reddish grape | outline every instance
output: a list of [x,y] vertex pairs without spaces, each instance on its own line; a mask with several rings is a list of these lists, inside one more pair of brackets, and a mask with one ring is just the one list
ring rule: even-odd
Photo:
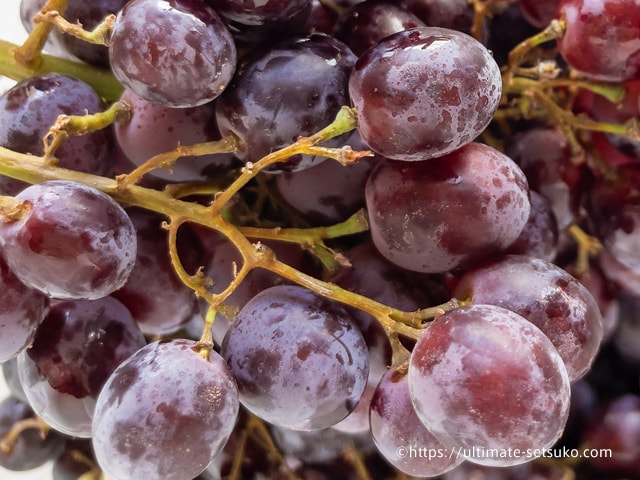
[[560,0],[519,0],[519,4],[524,18],[532,25],[537,28],[542,29],[548,26],[553,19],[556,18],[556,13]]
[[281,22],[285,22],[295,17],[309,8],[312,0],[208,0],[218,13],[227,19],[232,20],[245,25],[262,25],[266,23]]
[[511,255],[471,270],[465,273],[460,280],[454,292],[456,298],[470,300],[475,304],[489,304],[503,307],[520,314],[543,331],[557,349],[564,362],[571,381],[575,381],[588,371],[598,352],[603,336],[601,312],[597,303],[589,291],[566,271],[551,263],[539,258],[517,255]]
[[275,425],[296,430],[314,430],[332,426],[344,418],[355,408],[363,393],[367,382],[369,362],[366,344],[354,321],[339,304],[326,300],[299,286],[275,286],[263,291],[247,303],[236,317],[223,341],[222,353],[237,381],[242,404],[256,415]]
[[499,67],[487,49],[472,37],[457,31],[433,27],[422,27],[407,30],[387,37],[359,57],[349,81],[349,92],[358,116],[358,128],[364,141],[375,151],[388,158],[400,160],[422,160],[446,154],[474,140],[488,125],[497,109],[501,94],[501,80]]
[[566,29],[563,36],[557,40],[559,51],[567,62],[573,67],[591,78],[606,81],[620,81],[640,79],[640,9],[636,0],[560,0],[556,17],[566,22]]
[[110,64],[115,75],[124,85],[146,100],[172,107],[193,107],[207,102],[219,96],[230,81],[236,67],[236,49],[230,33],[216,12],[199,0],[132,0],[119,12],[113,25],[110,41]]
[[136,479],[191,479],[201,473],[221,450],[232,432],[239,409],[237,390],[234,380],[222,358],[216,352],[210,352],[206,361],[198,352],[194,341],[180,339],[166,339],[146,345],[118,367],[105,385],[97,401],[92,428],[93,445],[99,465],[107,475],[115,480]]
[[408,377],[406,373],[392,368],[383,377],[377,387],[372,400],[370,411],[371,433],[377,448],[388,461],[401,471],[409,475],[421,477],[430,477],[442,474],[460,464],[463,458],[450,450],[438,440],[434,436],[419,419],[415,411],[410,397]]
[[524,455],[498,453],[518,450],[523,453],[537,449],[539,455],[558,440],[566,423],[569,410],[570,382],[562,360],[552,343],[539,329],[518,314],[504,308],[490,305],[474,305],[449,311],[434,321],[419,339],[412,353],[409,368],[409,387],[413,403],[419,418],[436,437],[449,448],[454,448],[470,461],[486,465],[505,466],[523,463],[532,458]]
[[107,295],[124,285],[134,265],[136,256],[136,237],[133,225],[123,208],[107,195],[92,187],[69,181],[50,181],[28,187],[16,197],[27,209],[19,219],[0,223],[0,241],[10,267],[25,284],[37,289],[54,298],[67,299],[97,299]]
[[419,18],[429,26],[447,28],[460,31],[466,33],[470,32],[474,14],[474,9],[472,4],[467,0],[399,0],[398,4],[408,10]]
[[527,182],[523,173],[511,159],[491,147],[477,143],[471,143],[447,155],[424,162],[383,161],[373,169],[366,187],[366,198],[373,242],[381,253],[392,262],[406,269],[429,273],[441,273],[478,261],[480,257],[495,253],[510,246],[518,237],[527,222],[530,211]]
[[10,269],[0,251],[0,362],[5,362],[13,358],[30,344],[34,337],[37,326],[41,323],[47,312],[49,305],[48,297],[22,283]]

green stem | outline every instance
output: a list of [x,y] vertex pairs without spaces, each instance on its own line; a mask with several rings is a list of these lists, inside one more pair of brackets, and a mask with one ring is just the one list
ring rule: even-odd
[[93,87],[99,95],[109,102],[117,100],[120,96],[124,88],[109,70],[94,67],[84,63],[60,58],[42,53],[41,61],[36,65],[26,65],[16,60],[12,53],[19,46],[0,39],[0,74],[17,81],[23,80],[31,77],[55,72],[69,75],[82,80]]

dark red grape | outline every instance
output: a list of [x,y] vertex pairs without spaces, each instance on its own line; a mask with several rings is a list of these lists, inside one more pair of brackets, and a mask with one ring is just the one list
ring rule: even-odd
[[606,81],[620,81],[640,79],[640,10],[635,0],[600,0],[596,2],[588,0],[560,0],[556,16],[566,22],[566,29],[563,36],[557,40],[558,49],[566,61],[573,67],[591,78]]
[[[303,38],[290,39],[265,50],[260,50],[242,62],[232,83],[216,102],[217,120],[220,131],[223,136],[233,133],[243,141],[244,149],[237,154],[244,161],[254,162],[271,152],[291,144],[300,136],[310,135],[329,125],[334,119],[341,107],[349,103],[347,88],[348,78],[356,58],[348,47],[338,40],[328,36],[316,34]],[[311,156],[295,156],[285,165],[271,168],[267,171],[291,171],[306,168],[325,159]],[[326,146],[337,146],[341,140],[325,142]]]
[[110,43],[110,62],[113,72],[120,81],[139,96],[151,102],[173,107],[193,107],[207,102],[219,96],[230,81],[236,66],[236,49],[230,33],[216,12],[201,0],[132,0],[119,12],[112,28]]
[[[565,425],[569,410],[570,383],[564,363],[550,340],[536,327],[518,314],[501,307],[486,305],[472,305],[447,312],[432,323],[417,342],[411,356],[408,378],[411,397],[418,416],[436,438],[472,462],[492,466],[509,466],[529,461],[536,448],[539,456],[559,439]],[[512,452],[517,449],[521,454],[493,454],[493,452]]]
[[[56,73],[32,77],[19,82],[0,97],[0,145],[11,150],[40,156],[44,154],[43,138],[61,114],[70,115],[83,115],[87,113],[95,113],[104,110],[104,104],[96,92],[87,83],[72,77]],[[59,166],[79,171],[101,175],[110,171],[112,164],[112,138],[105,129],[69,138],[56,150],[55,154]],[[0,193],[15,195],[25,188],[26,184],[0,175]]]
[[466,0],[399,0],[398,4],[408,10],[419,18],[429,26],[447,28],[460,31],[466,33],[470,32],[474,14],[473,6]]
[[104,297],[122,286],[133,268],[136,256],[136,237],[133,225],[123,208],[107,195],[92,187],[69,181],[50,181],[28,187],[16,197],[27,207],[27,211],[17,220],[0,223],[0,241],[9,266],[24,283],[43,292],[52,297],[63,299],[95,299]]
[[364,141],[375,151],[388,158],[400,160],[422,160],[443,155],[473,141],[488,125],[497,109],[501,94],[501,80],[499,68],[489,51],[472,37],[457,31],[433,27],[422,27],[407,30],[387,37],[359,57],[349,81],[349,92],[358,117],[358,128]]
[[564,362],[571,381],[575,381],[588,371],[597,354],[602,341],[602,319],[599,306],[589,291],[565,270],[543,259],[519,255],[508,255],[501,259],[468,271],[463,275],[454,292],[456,298],[470,300],[475,304],[490,304],[506,308],[521,315],[542,330],[557,349]]
[[311,0],[208,0],[218,13],[227,19],[232,20],[245,25],[262,25],[266,23],[277,22],[284,22],[307,10],[311,3]]
[[47,312],[49,305],[49,298],[37,290],[26,286],[11,270],[0,253],[0,362],[5,362],[13,358],[31,343],[37,327],[42,321]]
[[528,186],[524,174],[512,160],[498,151],[483,144],[471,143],[447,155],[422,162],[383,161],[376,166],[369,177],[366,189],[366,199],[373,242],[383,256],[402,268],[427,273],[441,273],[476,262],[484,256],[496,253],[508,247],[517,239],[528,220],[530,209]]
[[93,420],[92,435],[95,454],[101,468],[110,477],[117,479],[170,479],[190,479],[203,472],[227,441],[234,427],[239,409],[237,389],[233,378],[222,358],[216,352],[210,352],[206,361],[196,350],[196,342],[180,339],[168,339],[148,344],[133,355],[116,370],[105,385],[98,399]]
[[556,18],[556,13],[560,0],[519,0],[519,4],[525,19],[532,25],[537,28],[542,29],[548,26],[553,19]]
[[314,430],[332,426],[344,418],[354,409],[363,393],[367,382],[369,363],[367,347],[362,335],[347,312],[338,304],[324,299],[301,287],[295,286],[275,286],[263,291],[247,303],[236,317],[223,341],[222,353],[237,381],[242,404],[253,413],[274,425],[296,430]]

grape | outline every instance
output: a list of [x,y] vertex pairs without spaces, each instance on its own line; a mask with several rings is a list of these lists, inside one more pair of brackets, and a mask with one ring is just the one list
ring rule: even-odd
[[208,0],[218,13],[227,19],[229,19],[245,25],[262,25],[268,22],[283,22],[289,20],[307,9],[311,5],[311,0]]
[[24,403],[28,405],[28,400],[25,393],[19,378],[17,356],[15,356],[8,360],[2,363],[2,373],[7,387],[11,396],[15,397]]
[[[447,448],[437,440],[429,430],[423,425],[415,411],[410,396],[407,372],[392,368],[382,378],[375,391],[371,404],[370,413],[371,433],[378,449],[386,459],[401,471],[409,475],[424,477],[440,475],[460,464],[464,459],[456,454],[450,455]],[[433,457],[412,455],[412,449],[416,452],[433,452]]]
[[400,6],[387,0],[370,0],[358,4],[341,16],[335,30],[334,35],[348,45],[355,54],[359,56],[376,43],[389,35],[411,28],[426,26],[424,22],[414,15]]
[[[341,42],[331,37],[316,34],[308,37],[290,39],[265,50],[261,49],[242,62],[232,83],[216,102],[217,122],[222,135],[235,134],[242,140],[244,147],[237,155],[244,161],[254,162],[271,152],[290,144],[302,135],[310,135],[331,123],[342,106],[349,103],[347,88],[348,77],[355,61],[355,55]],[[294,156],[285,166],[272,168],[267,171],[299,170],[324,160],[324,158]],[[325,142],[325,146],[337,146],[339,140]]]
[[131,0],[118,14],[112,28],[109,51],[112,70],[119,80],[139,96],[149,101],[171,107],[192,107],[208,102],[220,95],[231,79],[236,65],[236,50],[230,33],[215,11],[199,0]]
[[239,406],[236,385],[222,358],[214,352],[210,352],[207,361],[198,354],[193,341],[178,339],[166,339],[146,345],[118,367],[105,385],[98,398],[93,421],[93,444],[97,460],[105,473],[115,480],[127,480],[133,478],[165,478],[189,480],[204,471],[215,455],[220,452],[230,435],[235,423]]
[[136,238],[133,224],[122,207],[105,194],[91,187],[68,181],[50,181],[28,187],[16,197],[28,208],[18,220],[0,223],[0,242],[9,266],[25,284],[55,298],[66,299],[95,299],[103,297],[121,287],[125,282],[134,265],[136,254]]
[[468,35],[452,30],[433,27],[416,27],[387,37],[359,57],[349,81],[349,92],[358,117],[358,128],[364,141],[376,152],[390,159],[413,161],[441,156],[471,142],[486,128],[496,111],[501,94],[500,70],[490,53],[484,46]]
[[[87,83],[72,77],[56,73],[51,73],[46,75],[32,77],[19,82],[0,97],[0,145],[16,151],[40,156],[44,154],[44,145],[42,140],[59,115],[81,115],[98,112],[104,109],[103,103],[95,91]],[[74,136],[65,141],[55,153],[59,166],[66,168],[101,175],[109,171],[111,167],[112,137],[105,131],[96,131],[80,136]],[[0,193],[15,195],[25,188],[26,183],[0,176]]]
[[556,16],[566,22],[566,29],[563,36],[556,41],[559,51],[568,64],[591,78],[604,81],[620,81],[640,79],[640,10],[635,0],[602,0],[595,2],[588,0],[560,0]]
[[517,239],[528,220],[530,209],[527,182],[523,173],[511,159],[493,148],[477,143],[471,143],[445,156],[422,162],[383,161],[376,166],[369,177],[366,188],[366,200],[373,242],[382,255],[395,264],[406,269],[427,273],[441,273],[467,265],[483,256],[494,254],[508,247]]
[[602,317],[597,303],[589,291],[566,271],[547,261],[532,257],[516,255],[510,255],[499,260],[466,272],[460,280],[454,292],[455,298],[471,300],[475,304],[489,304],[504,307],[521,315],[538,327],[546,334],[557,349],[565,364],[571,381],[575,381],[588,371],[599,349],[602,339]]
[[[44,464],[58,455],[64,447],[64,438],[55,432],[48,432],[44,437],[37,428],[26,428],[16,438],[9,451],[0,450],[0,466],[9,470],[18,471],[31,470]],[[7,397],[0,404],[0,439],[4,439],[15,423],[35,417],[30,407],[14,397]]]
[[297,286],[276,286],[264,290],[245,305],[232,324],[222,344],[222,353],[237,381],[242,404],[256,415],[275,425],[295,430],[313,430],[329,427],[346,417],[355,407],[365,389],[369,367],[369,362],[366,344],[353,321],[342,307]]
[[[155,155],[176,149],[180,145],[191,145],[220,139],[215,118],[215,102],[210,102],[193,108],[171,108],[149,102],[139,97],[129,89],[125,89],[120,99],[130,104],[133,108],[133,114],[130,121],[116,123],[114,127],[117,142],[128,159],[135,165],[140,165]],[[212,155],[180,157],[171,170],[161,169],[153,170],[150,175],[172,182],[204,181],[218,172],[233,166],[234,158],[232,154],[210,154]]]
[[[142,210],[129,208],[127,212],[135,228],[138,248],[135,265],[123,287],[115,291],[112,295],[126,306],[133,316],[143,333],[153,335],[160,335],[174,333],[187,323],[197,312],[197,301],[193,291],[182,283],[173,268],[167,248],[168,240],[167,230],[161,229],[162,217]],[[188,226],[182,226],[178,236],[178,250],[183,267],[192,275],[205,260],[203,248],[198,239]]]
[[447,28],[460,31],[465,33],[469,33],[473,19],[474,12],[473,6],[466,0],[399,0],[398,4],[408,10],[419,18],[429,26]]
[[411,355],[408,378],[411,397],[418,416],[435,437],[449,448],[457,448],[468,460],[485,465],[504,466],[527,462],[527,457],[515,455],[485,455],[486,449],[510,450],[545,449],[551,447],[560,437],[568,416],[570,391],[569,377],[559,354],[549,339],[536,327],[519,315],[505,308],[489,305],[472,305],[450,311],[435,320],[418,340]]
[[0,362],[5,362],[13,358],[31,343],[37,327],[43,319],[47,312],[50,299],[38,291],[28,287],[18,279],[0,253]]
[[531,25],[537,28],[542,29],[548,26],[550,22],[554,19],[560,0],[519,0],[519,4],[523,15]]

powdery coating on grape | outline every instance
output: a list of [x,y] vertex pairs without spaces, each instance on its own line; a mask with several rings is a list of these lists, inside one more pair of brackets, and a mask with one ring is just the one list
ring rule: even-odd
[[461,278],[454,292],[455,297],[461,299],[469,299],[476,304],[489,304],[503,307],[520,314],[543,331],[557,349],[564,362],[572,382],[587,373],[598,352],[603,337],[602,318],[598,304],[589,291],[565,270],[543,259],[518,255],[509,255],[500,260],[469,271]]
[[560,53],[569,64],[591,78],[604,81],[616,82],[640,78],[640,8],[637,0],[560,0],[556,17],[566,22],[565,32],[557,41]]
[[214,457],[222,450],[234,427],[239,409],[237,390],[234,380],[221,357],[213,351],[206,362],[194,349],[197,342],[181,339],[168,339],[149,344],[138,351],[117,369],[105,385],[98,399],[93,422],[93,445],[98,463],[108,476],[116,480],[145,479],[192,479],[204,470]]
[[119,12],[113,25],[110,43],[110,61],[113,72],[120,81],[139,96],[151,102],[173,107],[193,107],[207,102],[219,96],[232,78],[236,65],[236,50],[230,33],[215,11],[203,3],[192,0],[132,0]]
[[29,404],[37,415],[46,423],[57,431],[73,437],[90,438],[92,434],[92,416],[95,409],[96,399],[90,396],[79,398],[57,391],[52,387],[44,376],[39,373],[37,367],[25,350],[18,355],[18,374]]
[[245,407],[261,418],[275,425],[296,430],[313,430],[332,426],[347,416],[355,407],[363,394],[367,381],[369,365],[367,346],[361,334],[345,310],[339,305],[298,286],[276,286],[263,291],[247,303],[235,319],[222,344],[222,353],[238,383],[241,401]]
[[[348,78],[356,59],[348,47],[338,40],[324,35],[312,35],[307,37],[286,40],[266,50],[260,49],[242,62],[232,83],[216,103],[216,112],[219,129],[223,136],[234,134],[241,139],[244,147],[236,154],[244,161],[255,162],[271,152],[289,145],[302,136],[312,135],[332,122],[342,106],[349,104],[348,89]],[[295,155],[286,164],[272,167],[266,171],[301,170],[326,159],[321,157]],[[344,137],[322,143],[326,146],[339,146]]]
[[477,261],[485,255],[495,253],[510,246],[518,237],[528,220],[530,211],[527,182],[523,173],[509,157],[486,145],[471,143],[447,155],[424,162],[383,161],[373,169],[366,187],[366,200],[372,239],[379,252],[393,263],[406,269],[428,273],[442,273]]
[[501,94],[501,79],[499,67],[487,49],[480,43],[468,35],[452,30],[433,27],[418,27],[389,36],[365,52],[357,61],[349,82],[349,92],[358,117],[358,128],[365,142],[375,151],[388,158],[399,160],[418,161],[443,155],[473,141],[488,125],[497,109]]
[[[482,449],[496,449],[500,451],[550,448],[560,438],[569,413],[570,382],[562,360],[550,340],[536,327],[519,315],[503,308],[489,305],[473,305],[448,312],[433,322],[416,343],[411,356],[408,375],[411,398],[419,418],[438,439],[449,448],[463,448],[466,457]],[[531,458],[478,455],[467,459],[484,465],[505,466],[526,462]]]
[[107,195],[91,187],[68,181],[52,181],[30,186],[15,197],[28,208],[20,220],[0,224],[0,241],[10,267],[25,284],[41,291],[54,298],[65,299],[97,299],[107,295],[124,285],[134,265],[136,256],[136,235],[133,225],[123,208]]
[[0,251],[0,364],[13,358],[30,344],[33,339],[37,327],[46,315],[49,305],[49,298],[40,292],[24,285],[10,269]]
[[[408,475],[420,477],[430,477],[440,475],[462,463],[463,457],[455,454],[451,455],[449,450],[433,435],[419,419],[412,404],[409,391],[408,378],[406,374],[395,369],[391,369],[383,376],[374,393],[370,408],[370,416],[371,434],[378,450],[392,465]],[[433,457],[404,454],[412,450],[426,452],[433,452]],[[443,455],[437,456],[438,450]]]

